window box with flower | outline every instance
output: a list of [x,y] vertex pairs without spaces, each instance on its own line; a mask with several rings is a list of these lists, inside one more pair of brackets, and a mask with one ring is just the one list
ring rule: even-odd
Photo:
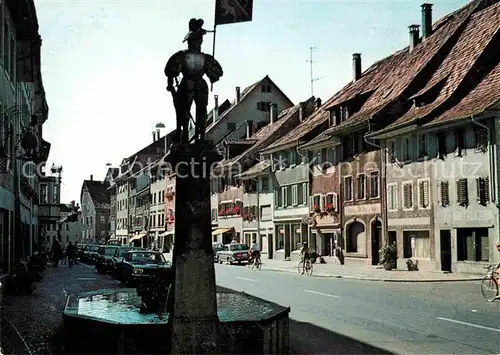
[[174,195],[173,191],[169,190],[165,193],[165,197],[168,201],[172,201],[174,196]]
[[333,204],[327,203],[325,206],[325,212],[330,215],[335,213],[336,211],[335,206],[334,208]]
[[312,210],[315,213],[319,213],[317,214],[321,213],[321,210],[319,206],[320,205],[314,204],[313,203]]
[[224,208],[221,208],[220,210],[219,208],[218,215],[220,217],[226,216],[226,212]]
[[233,216],[234,212],[233,214],[233,208],[229,207],[227,209],[226,207],[225,214],[227,216]]
[[235,215],[240,215],[241,210],[239,205],[235,205],[232,210],[234,216]]

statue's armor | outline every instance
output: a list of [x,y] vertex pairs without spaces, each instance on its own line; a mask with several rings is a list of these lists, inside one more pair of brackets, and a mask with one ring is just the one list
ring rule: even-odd
[[200,78],[204,76],[205,70],[205,54],[201,53],[185,52],[184,59],[184,64],[182,70],[183,77],[190,78]]

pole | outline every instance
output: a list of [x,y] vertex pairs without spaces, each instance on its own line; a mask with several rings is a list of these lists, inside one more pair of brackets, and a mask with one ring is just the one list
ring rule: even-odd
[[310,61],[309,59],[310,65],[310,75],[311,83],[310,81],[311,96],[313,96],[313,87],[314,83],[313,70],[313,58],[312,60],[313,47],[310,47]]
[[[215,54],[216,37],[216,24],[214,24],[213,33],[213,42],[212,55],[214,58]],[[213,90],[213,83],[211,83],[211,93]]]
[[258,243],[259,241],[260,249],[262,249],[262,241],[260,231],[260,185],[259,187],[260,183],[258,177],[256,180],[257,189],[256,187],[257,193],[257,238]]

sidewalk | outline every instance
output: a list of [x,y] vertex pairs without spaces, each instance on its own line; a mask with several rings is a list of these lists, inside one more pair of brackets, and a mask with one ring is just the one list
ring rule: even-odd
[[66,265],[61,265],[57,268],[48,267],[44,273],[44,278],[41,283],[37,283],[37,287],[32,295],[20,296],[6,296],[2,302],[3,306],[1,310],[1,345],[3,354],[65,354],[64,349],[60,345],[58,335],[62,325],[62,313],[68,294],[105,288],[119,288],[117,282],[108,277],[96,273],[94,268],[80,264],[71,269]]
[[[327,278],[340,278],[370,281],[395,282],[444,282],[473,281],[482,280],[484,275],[469,274],[461,273],[445,273],[437,271],[409,271],[402,269],[387,271],[381,266],[365,266],[343,265],[336,264],[332,261],[325,264],[314,263],[313,276]],[[263,261],[262,271],[274,271],[298,274],[298,261],[286,261],[269,259]]]

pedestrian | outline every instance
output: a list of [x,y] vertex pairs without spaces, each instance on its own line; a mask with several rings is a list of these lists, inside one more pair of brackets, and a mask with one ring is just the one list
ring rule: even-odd
[[73,245],[71,241],[70,241],[66,250],[66,252],[68,260],[68,264],[71,269],[73,265],[74,264],[76,259],[77,249],[76,245]]
[[62,257],[62,248],[60,243],[58,239],[56,238],[55,237],[52,247],[52,257],[53,265],[56,269],[57,268]]
[[62,260],[61,264],[66,264],[68,259],[68,255],[67,254],[68,250],[67,246],[62,246]]

